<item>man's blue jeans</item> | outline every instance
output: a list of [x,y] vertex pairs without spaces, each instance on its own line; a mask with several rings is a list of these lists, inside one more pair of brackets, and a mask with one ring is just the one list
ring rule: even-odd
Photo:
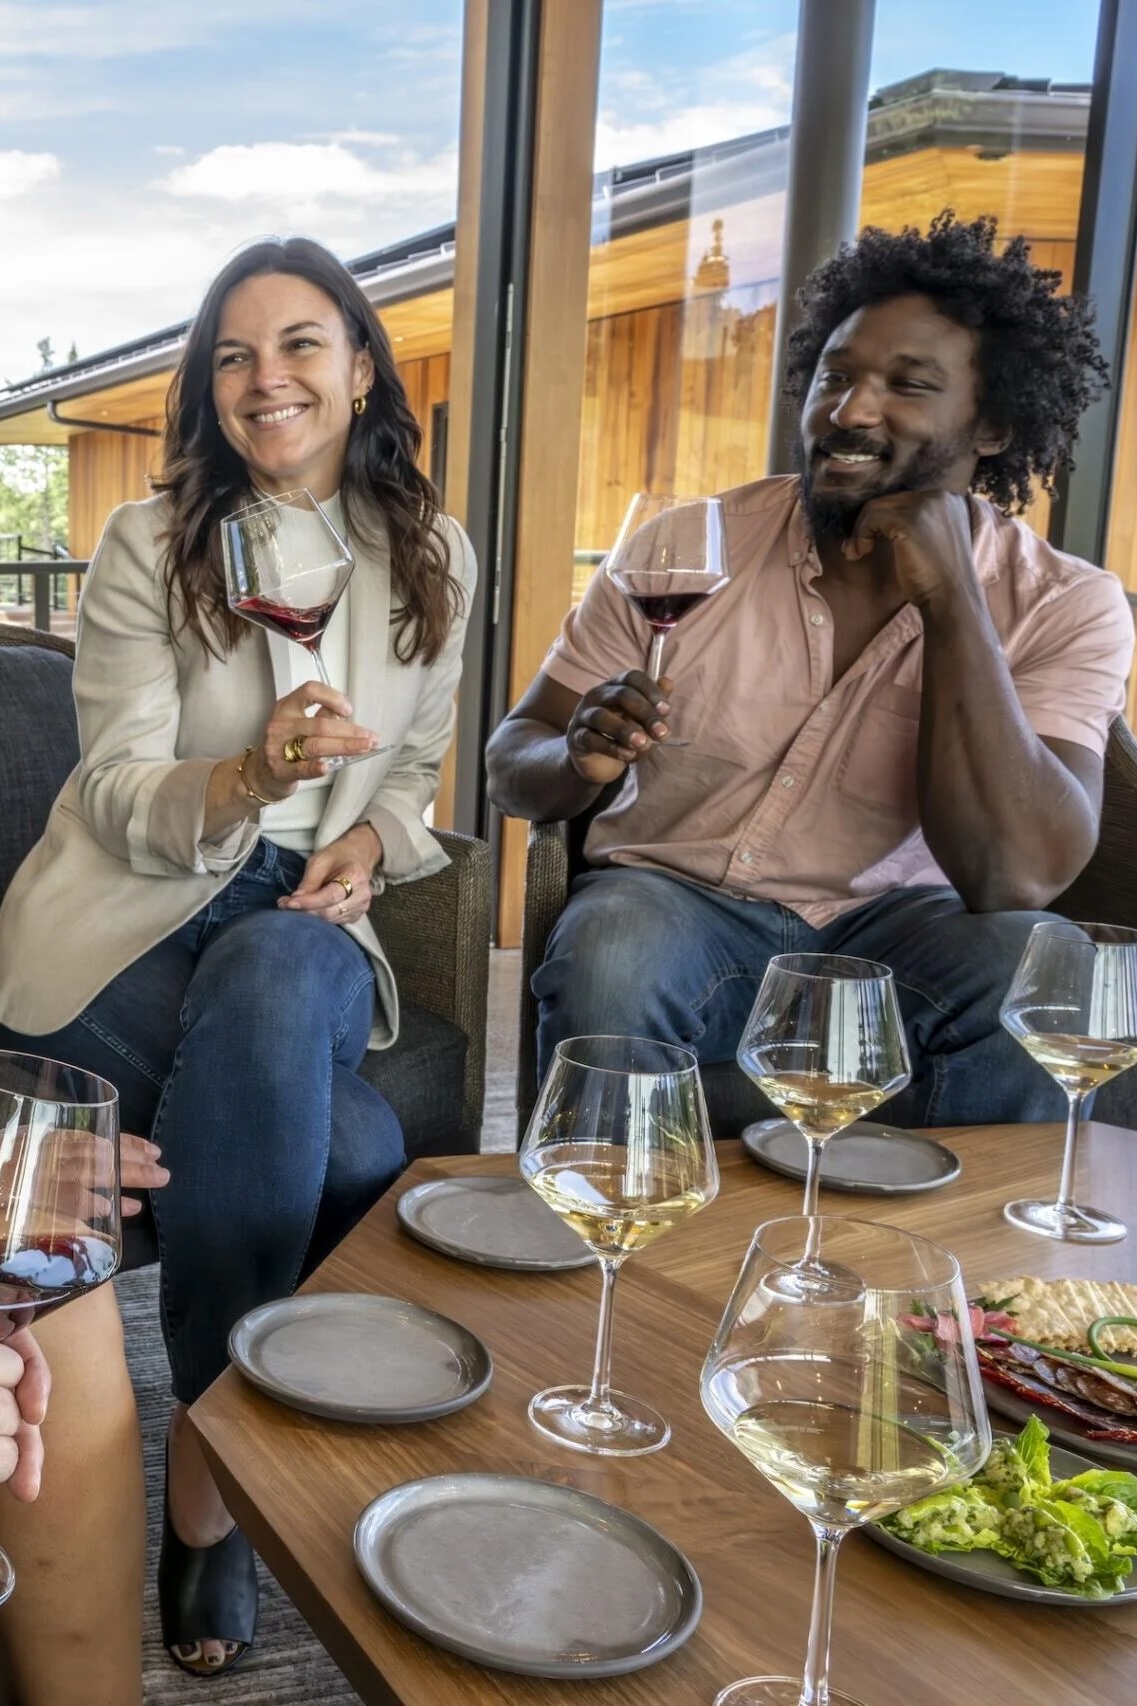
[[637,1034],[686,1045],[704,1064],[732,1060],[767,963],[773,955],[791,952],[841,953],[884,962],[895,974],[912,1064],[912,1083],[884,1106],[880,1117],[906,1126],[1037,1121],[1063,1117],[1065,1096],[999,1024],[998,1011],[1032,926],[1049,915],[1032,911],[970,914],[954,890],[938,887],[896,889],[818,929],[777,903],[730,898],[659,873],[629,868],[606,868],[578,877],[531,985],[539,1003],[538,1066],[542,1080],[557,1042],[576,1034]]
[[277,909],[276,901],[299,884],[304,857],[263,840],[237,876],[190,921],[120,974],[74,1022],[52,1035],[24,1036],[0,1026],[0,1046],[67,1060],[106,1077],[119,1089],[122,1128],[153,1137],[172,1178],[151,1196],[161,1255],[162,1314],[176,1398],[192,1403],[227,1364],[227,1332],[250,1307],[288,1294],[386,1188],[405,1163],[402,1134],[394,1111],[358,1074],[373,1017],[374,983],[370,962],[349,935],[322,919]]

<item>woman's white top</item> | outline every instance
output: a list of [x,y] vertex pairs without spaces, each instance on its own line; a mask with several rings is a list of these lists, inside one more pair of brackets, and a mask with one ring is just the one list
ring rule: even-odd
[[[311,853],[335,772],[322,778],[302,781],[294,794],[262,811],[260,818],[262,834],[278,845],[306,854]],[[304,647],[266,629],[277,701],[306,682],[319,679],[313,660]],[[345,691],[348,673],[348,598],[341,597],[326,628],[320,650],[329,676],[334,685]],[[346,532],[341,497],[337,494],[320,505],[341,536]]]

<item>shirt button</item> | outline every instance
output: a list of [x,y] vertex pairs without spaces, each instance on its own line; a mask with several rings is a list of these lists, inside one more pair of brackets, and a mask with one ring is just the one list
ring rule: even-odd
[[823,625],[824,621],[824,616],[820,613],[812,613],[809,618],[810,624],[816,627]]
[[795,784],[795,778],[791,775],[787,774],[780,777],[780,785],[785,789],[791,789]]
[[752,854],[748,851],[744,851],[740,856],[740,863],[749,864],[752,859]]

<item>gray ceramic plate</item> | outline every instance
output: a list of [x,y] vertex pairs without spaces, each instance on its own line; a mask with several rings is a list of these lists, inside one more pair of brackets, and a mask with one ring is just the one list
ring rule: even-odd
[[[870,1523],[864,1530],[871,1539],[911,1563],[962,1585],[983,1590],[1001,1596],[1043,1605],[1098,1610],[1115,1606],[1132,1604],[1137,1598],[1137,1584],[1130,1578],[1130,1585],[1107,1599],[1091,1599],[1072,1592],[1048,1587],[1016,1569],[1010,1562],[990,1552],[932,1554],[924,1552]],[[1065,1479],[1101,1465],[1052,1445],[1051,1454],[1052,1471],[1056,1479]]]
[[699,1621],[702,1603],[700,1582],[686,1559],[655,1529],[624,1510],[573,1488],[515,1476],[485,1473],[444,1475],[396,1486],[370,1504],[360,1516],[353,1535],[356,1560],[367,1582],[387,1609],[417,1634],[467,1659],[496,1669],[549,1678],[592,1678],[624,1674],[651,1665],[683,1645]]
[[[902,1194],[932,1190],[955,1179],[962,1169],[958,1157],[938,1142],[914,1132],[870,1122],[856,1122],[826,1142],[821,1164],[821,1183],[824,1188],[857,1193]],[[806,1141],[788,1119],[772,1119],[749,1125],[742,1134],[742,1143],[752,1158],[773,1171],[803,1181],[806,1174]]]
[[422,1242],[447,1255],[484,1266],[531,1271],[555,1271],[592,1265],[595,1256],[572,1229],[520,1178],[470,1177],[429,1181],[409,1189],[398,1199],[397,1212],[403,1226]]
[[1050,1406],[1032,1402],[994,1381],[984,1378],[984,1388],[989,1408],[1023,1425],[1035,1414],[1044,1423],[1052,1442],[1084,1450],[1093,1454],[1094,1466],[1109,1464],[1137,1473],[1137,1444],[1088,1438],[1075,1419]]
[[463,1326],[444,1316],[399,1299],[361,1294],[317,1294],[292,1297],[255,1308],[233,1327],[229,1341],[230,1359],[251,1382],[278,1400],[320,1417],[358,1423],[415,1423],[443,1416],[472,1402],[487,1388],[492,1377],[492,1360],[485,1345]]

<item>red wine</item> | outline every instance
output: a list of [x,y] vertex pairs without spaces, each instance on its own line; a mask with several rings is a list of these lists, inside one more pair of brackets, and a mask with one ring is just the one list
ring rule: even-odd
[[628,594],[629,600],[641,613],[655,632],[669,632],[683,616],[711,594],[710,590],[669,594]]
[[96,1236],[85,1234],[81,1236],[61,1236],[46,1238],[0,1257],[0,1316],[9,1318],[15,1327],[29,1326],[38,1318],[109,1279],[117,1266],[118,1252],[111,1244]]
[[255,595],[237,602],[236,608],[245,617],[263,627],[280,633],[309,649],[315,647],[321,639],[335,607],[335,600],[308,607],[291,607],[278,604],[260,595]]

